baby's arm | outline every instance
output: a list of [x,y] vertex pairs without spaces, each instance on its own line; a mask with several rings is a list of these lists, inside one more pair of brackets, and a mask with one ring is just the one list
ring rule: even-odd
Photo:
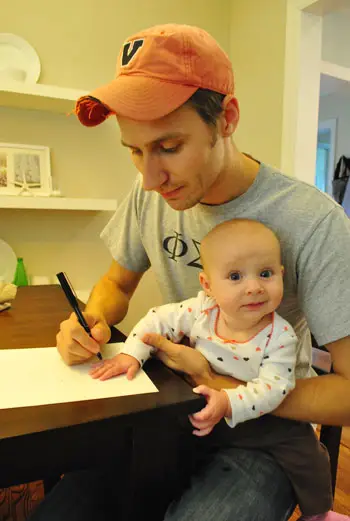
[[201,311],[202,307],[203,298],[200,293],[197,298],[193,298],[179,303],[166,305],[151,309],[144,318],[139,321],[128,337],[121,350],[115,357],[105,360],[101,363],[96,364],[91,370],[89,374],[95,379],[106,380],[112,377],[122,374],[126,374],[127,378],[131,380],[149,357],[152,350],[150,346],[142,341],[143,336],[147,333],[157,333],[166,337],[174,342],[179,342],[184,335],[190,335],[191,330],[196,318]]
[[180,342],[185,335],[190,336],[192,328],[202,309],[203,297],[201,293],[198,296],[179,303],[167,304],[150,310],[145,317],[140,320],[130,333],[121,351],[121,353],[133,356],[142,366],[149,357],[152,352],[152,348],[141,340],[146,333],[157,333],[165,337],[174,342]]
[[242,385],[234,389],[225,389],[231,403],[232,417],[225,419],[230,427],[234,427],[239,423],[252,419],[271,412],[284,400],[287,395],[295,386],[295,375],[296,353],[297,338],[291,326],[287,330],[283,331],[274,341],[269,344],[265,350],[264,356],[258,377],[247,383],[246,387]]

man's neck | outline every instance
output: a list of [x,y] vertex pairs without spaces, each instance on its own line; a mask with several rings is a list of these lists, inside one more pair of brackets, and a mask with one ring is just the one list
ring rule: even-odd
[[223,171],[220,177],[205,198],[200,202],[209,205],[219,205],[230,201],[244,194],[254,182],[259,172],[260,164],[253,159],[237,150],[234,144],[230,144],[233,146],[229,151],[228,156],[227,166]]

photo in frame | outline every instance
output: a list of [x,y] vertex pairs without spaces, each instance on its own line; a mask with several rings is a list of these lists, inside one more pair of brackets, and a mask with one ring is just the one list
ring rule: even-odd
[[0,143],[0,195],[40,196],[52,196],[52,183],[50,159],[50,151],[48,147],[41,146],[6,143]]

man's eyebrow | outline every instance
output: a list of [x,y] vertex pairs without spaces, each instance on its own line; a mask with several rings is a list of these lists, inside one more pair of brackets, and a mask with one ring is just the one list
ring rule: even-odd
[[[145,145],[148,146],[153,145],[151,146],[157,145],[162,142],[167,140],[174,139],[181,137],[185,137],[185,134],[184,134],[180,132],[171,132],[173,133],[168,133],[161,136],[155,140],[150,142]],[[138,148],[133,145],[126,143],[125,141],[121,140],[121,144],[126,147],[131,148]]]

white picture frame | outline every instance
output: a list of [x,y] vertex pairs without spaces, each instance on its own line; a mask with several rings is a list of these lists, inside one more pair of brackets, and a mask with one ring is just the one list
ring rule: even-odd
[[0,143],[0,195],[37,196],[52,196],[52,179],[51,174],[50,151],[48,147],[41,146],[7,143]]

